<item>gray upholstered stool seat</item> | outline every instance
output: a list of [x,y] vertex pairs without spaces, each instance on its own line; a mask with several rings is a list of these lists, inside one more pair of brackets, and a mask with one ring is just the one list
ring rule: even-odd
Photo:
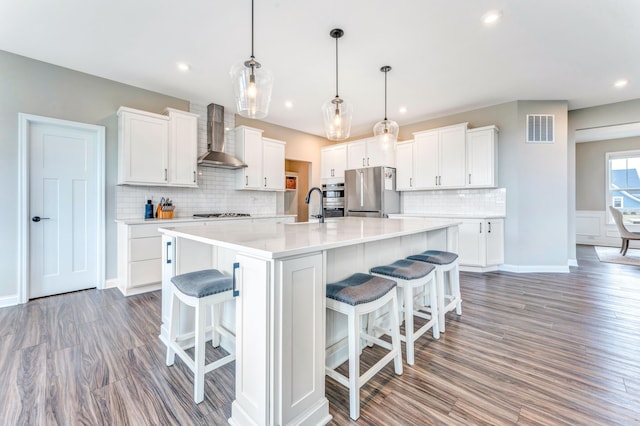
[[[360,416],[360,404],[359,391],[364,384],[391,361],[394,361],[394,369],[396,374],[402,374],[402,358],[398,319],[396,287],[396,281],[361,273],[356,273],[341,281],[326,285],[326,299],[327,309],[347,315],[349,362],[348,377],[326,365],[325,373],[349,389],[350,411],[350,417],[355,420]],[[391,336],[391,343],[387,342],[368,332],[363,332],[361,325],[361,316],[371,314],[389,304],[390,317],[389,327],[385,329],[378,329],[383,333]],[[360,363],[361,339],[375,344],[390,351],[386,354],[365,372],[360,375]]]
[[183,274],[172,277],[171,280],[178,290],[187,295],[198,298],[231,290],[233,286],[232,278],[226,276],[216,269],[207,269]]
[[[233,300],[233,279],[214,269],[208,269],[177,275],[171,278],[170,292],[169,325],[169,335],[167,344],[166,365],[172,366],[177,354],[194,374],[194,399],[197,404],[204,400],[204,378],[205,374],[235,360],[235,354],[232,350],[232,344],[229,344],[231,353],[207,364],[205,360],[205,343],[208,338],[207,333],[211,332],[211,343],[215,347],[220,345],[221,335],[232,341],[236,338],[233,333],[221,324],[221,308],[227,302]],[[195,309],[195,331],[178,335],[180,326],[180,302]],[[185,350],[185,343],[193,339],[194,355],[192,358]],[[206,325],[208,308],[211,312],[211,326]]]
[[386,294],[396,286],[395,281],[362,273],[355,273],[346,279],[326,285],[326,297],[352,306],[377,300]]
[[[440,331],[445,333],[445,314],[450,311],[455,309],[457,315],[462,315],[461,304],[461,295],[459,281],[459,276],[458,255],[455,253],[437,250],[428,250],[419,254],[408,256],[408,259],[429,263],[436,266],[436,279],[438,298],[438,310]],[[448,289],[445,291],[445,286],[448,282]],[[445,282],[445,272],[448,278]]]
[[406,280],[411,280],[421,278],[426,276],[435,269],[435,266],[428,263],[421,262],[404,259],[400,259],[388,265],[374,267],[369,272],[396,278],[400,278]]
[[[435,272],[436,266],[432,264],[408,259],[400,259],[388,265],[374,267],[370,271],[373,275],[391,278],[397,283],[398,299],[398,311],[403,314],[405,328],[404,333],[399,336],[406,344],[406,357],[408,365],[413,365],[415,358],[414,353],[415,341],[428,331],[432,331],[434,339],[439,339],[439,328],[438,303]],[[414,327],[414,316],[424,319],[424,324],[416,331]],[[370,321],[374,320],[370,316]]]
[[428,250],[416,255],[408,256],[408,259],[420,261],[438,265],[442,265],[449,264],[456,260],[459,256],[455,253],[437,250]]

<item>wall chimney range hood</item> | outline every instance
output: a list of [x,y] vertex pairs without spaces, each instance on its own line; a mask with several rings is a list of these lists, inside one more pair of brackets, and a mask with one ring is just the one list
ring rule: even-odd
[[198,158],[198,164],[202,166],[232,169],[238,169],[248,167],[245,163],[233,156],[224,152],[224,106],[213,104],[207,105],[207,152]]

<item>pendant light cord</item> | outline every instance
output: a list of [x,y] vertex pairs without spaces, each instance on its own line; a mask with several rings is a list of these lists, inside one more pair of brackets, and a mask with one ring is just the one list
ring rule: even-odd
[[338,37],[335,38],[336,42],[336,98],[339,98],[338,83]]
[[387,75],[388,71],[385,71],[385,110],[384,119],[386,122],[387,118]]
[[255,60],[254,51],[254,0],[252,0],[251,3],[251,58]]

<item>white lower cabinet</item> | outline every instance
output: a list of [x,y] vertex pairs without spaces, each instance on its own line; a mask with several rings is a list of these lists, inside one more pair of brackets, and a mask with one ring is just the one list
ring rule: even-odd
[[[162,262],[163,250],[168,249],[162,245],[161,235],[158,231],[158,227],[175,227],[207,225],[221,222],[219,220],[203,221],[194,221],[188,218],[183,220],[179,219],[172,219],[165,222],[158,221],[151,223],[135,224],[117,223],[117,280],[119,289],[126,296],[157,290],[161,288],[163,266]],[[243,220],[250,220],[268,223],[280,223],[295,222],[295,217],[291,216],[283,217],[254,218],[250,217],[229,220],[225,218],[225,223]]]
[[462,219],[462,223],[459,227],[459,265],[475,268],[481,268],[476,270],[483,270],[482,268],[487,268],[496,269],[497,265],[504,263],[504,219]]

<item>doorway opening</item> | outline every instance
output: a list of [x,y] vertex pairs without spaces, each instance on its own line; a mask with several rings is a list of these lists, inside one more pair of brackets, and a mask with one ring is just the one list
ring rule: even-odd
[[307,222],[309,218],[309,213],[308,206],[305,202],[306,195],[310,187],[311,177],[311,163],[306,161],[293,160],[289,159],[285,159],[285,175],[296,176],[296,188],[285,191],[285,214],[296,214],[296,222]]

